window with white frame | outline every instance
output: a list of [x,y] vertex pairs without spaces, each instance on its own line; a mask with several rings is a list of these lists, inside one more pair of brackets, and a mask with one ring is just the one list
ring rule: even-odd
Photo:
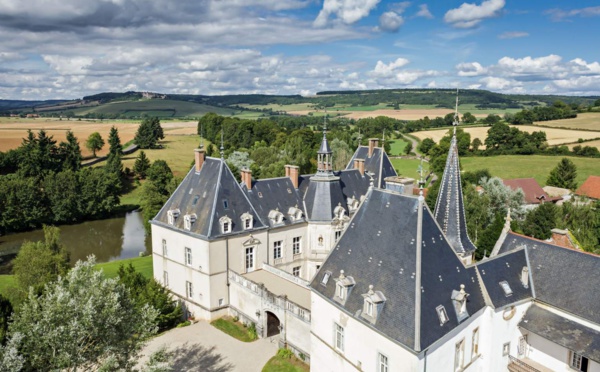
[[167,257],[168,255],[167,244],[166,239],[162,239],[162,252],[164,257]]
[[188,298],[192,298],[193,296],[193,290],[192,283],[188,281],[186,281],[186,295]]
[[571,368],[572,368],[578,371],[587,372],[589,360],[585,357],[573,351],[571,351],[570,362],[569,364]]
[[301,237],[293,237],[292,243],[293,250],[293,254],[296,255],[301,253]]
[[196,221],[196,214],[192,214],[190,215],[185,215],[184,218],[184,228],[189,231],[191,228],[192,224]]
[[479,343],[479,330],[480,329],[476,328],[473,330],[472,341],[472,354],[471,359],[476,358],[479,353],[478,349]]
[[367,315],[372,316],[373,316],[373,311],[374,305],[371,301],[367,300],[366,301]]
[[334,336],[335,340],[335,348],[343,353],[344,349],[344,328],[340,325],[336,323],[335,322],[335,327],[334,332],[335,332]]
[[178,217],[180,213],[180,210],[178,209],[173,209],[175,210],[170,210],[167,212],[168,222],[170,225],[174,225],[175,221]]
[[341,230],[337,230],[336,232],[335,230],[335,241],[337,242],[340,238],[342,234],[342,231]]
[[224,216],[220,218],[219,221],[221,225],[221,229],[222,233],[230,233],[232,230],[232,221],[228,216]]
[[342,300],[344,300],[345,299],[346,289],[344,285],[340,283],[338,283],[336,289],[337,287],[337,297],[338,297]]
[[377,371],[380,372],[389,372],[388,357],[380,353],[378,355],[378,367]]
[[274,241],[273,244],[273,258],[276,259],[280,259],[282,256],[282,243],[283,241],[279,240],[281,241]]
[[455,356],[454,371],[462,371],[464,364],[464,350],[465,344],[464,339],[462,339],[456,344],[455,351]]
[[250,213],[246,212],[247,213],[242,214],[241,219],[243,224],[244,230],[248,230],[253,228],[253,217]]
[[247,272],[255,270],[254,269],[254,247],[247,247],[245,251],[245,264],[246,270]]
[[192,252],[191,248],[185,247],[185,261],[186,265],[192,266]]
[[298,267],[293,267],[292,272],[292,273],[294,276],[299,277],[300,275],[301,266],[296,266]]
[[510,286],[507,281],[502,281],[499,283],[502,288],[504,292],[507,297],[512,295],[513,293],[512,288],[511,290]]
[[167,271],[163,271],[163,285],[166,287],[168,287],[169,283],[168,273]]
[[446,311],[444,306],[443,305],[439,305],[441,306],[436,307],[436,312],[437,312],[440,323],[440,326],[446,323],[449,319]]
[[519,356],[524,356],[526,352],[527,346],[527,335],[525,334],[519,338],[518,351]]

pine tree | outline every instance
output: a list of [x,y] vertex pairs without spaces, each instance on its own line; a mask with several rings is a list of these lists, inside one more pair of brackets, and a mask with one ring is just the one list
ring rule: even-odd
[[66,137],[67,142],[61,142],[59,152],[61,152],[62,158],[62,170],[71,170],[76,171],[80,169],[82,157],[79,143],[72,131],[68,131]]
[[146,155],[144,151],[140,151],[139,155],[138,156],[135,161],[133,168],[134,173],[141,179],[145,179],[147,174],[147,172],[151,165],[149,160]]
[[154,117],[155,118],[144,118],[138,129],[134,141],[140,148],[155,148],[158,140],[164,138],[164,134],[158,118]]
[[554,203],[542,203],[539,207],[529,212],[526,216],[523,226],[523,230],[526,235],[539,239],[547,239],[551,237],[551,230],[557,226],[558,209]]
[[576,179],[577,175],[577,167],[572,161],[567,158],[563,158],[555,168],[551,171],[549,176],[546,182],[547,185],[570,189],[574,191],[577,187]]
[[109,134],[108,141],[110,148],[109,153],[112,154],[116,154],[123,155],[123,150],[122,146],[118,132],[118,130],[114,125],[110,130]]

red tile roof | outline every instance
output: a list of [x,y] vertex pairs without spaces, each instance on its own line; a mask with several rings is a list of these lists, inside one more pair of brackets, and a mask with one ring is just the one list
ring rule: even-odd
[[585,196],[596,199],[600,199],[600,176],[592,176],[587,177],[589,178],[577,189],[576,194],[578,195]]
[[522,189],[525,195],[525,204],[539,204],[543,201],[555,201],[563,199],[559,197],[552,198],[544,191],[534,178],[521,178],[519,179],[511,179],[503,180],[503,183],[511,188],[511,189],[516,190],[520,188]]

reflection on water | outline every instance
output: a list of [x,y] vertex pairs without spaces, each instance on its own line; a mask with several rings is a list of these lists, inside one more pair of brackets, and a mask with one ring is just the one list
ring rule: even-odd
[[[140,256],[139,252],[151,252],[151,239],[146,237],[141,214],[135,211],[127,213],[124,217],[113,218],[102,220],[90,221],[74,225],[68,225],[60,226],[61,234],[61,240],[71,255],[71,262],[74,263],[78,260],[85,260],[88,255],[95,254],[97,262],[104,262]],[[33,231],[8,235],[0,237],[0,257],[10,252],[15,252],[25,240],[35,241],[44,239],[42,229]]]

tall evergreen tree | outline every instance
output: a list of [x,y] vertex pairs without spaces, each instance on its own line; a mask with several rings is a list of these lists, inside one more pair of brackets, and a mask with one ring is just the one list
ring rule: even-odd
[[118,129],[114,126],[112,126],[109,133],[108,142],[110,147],[109,152],[109,154],[116,154],[123,155],[123,150],[122,146],[118,132]]
[[72,131],[68,131],[66,137],[66,142],[61,142],[59,148],[59,152],[61,153],[62,163],[62,170],[71,170],[76,171],[80,169],[82,157],[79,143]]
[[551,171],[549,176],[546,182],[547,185],[570,189],[574,191],[577,187],[576,179],[577,175],[577,167],[572,161],[567,158],[563,158],[555,168]]
[[149,148],[155,148],[159,139],[163,139],[164,135],[162,127],[160,126],[160,122],[158,118],[155,117],[151,118],[144,118],[137,131],[135,136],[134,141],[139,147],[144,149]]
[[531,211],[527,214],[524,222],[523,223],[523,232],[527,235],[539,239],[547,239],[551,237],[551,230],[557,226],[558,209],[554,203],[542,203],[539,207]]
[[133,168],[134,173],[141,179],[145,179],[149,168],[151,167],[150,161],[143,150],[141,150],[138,156],[135,161]]

